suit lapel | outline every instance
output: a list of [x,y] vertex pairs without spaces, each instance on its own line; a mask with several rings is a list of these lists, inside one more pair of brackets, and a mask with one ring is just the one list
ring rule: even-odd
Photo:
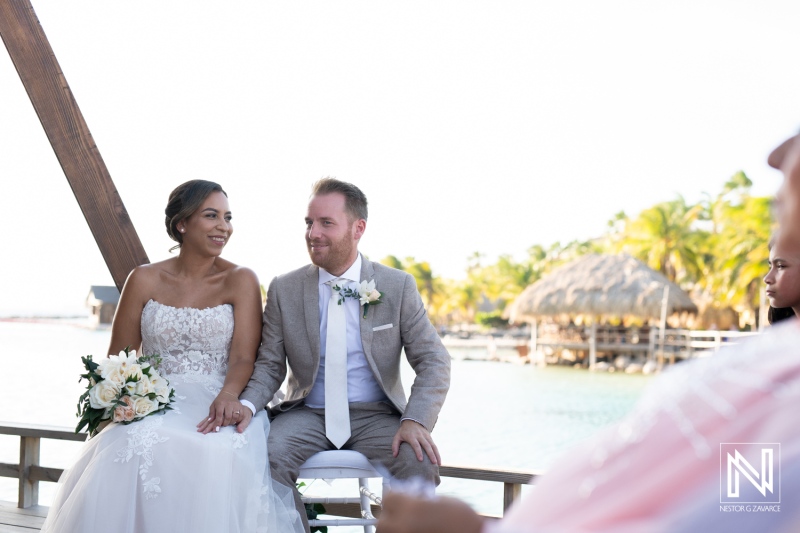
[[310,345],[312,350],[312,354],[315,364],[320,360],[320,335],[319,330],[320,326],[319,307],[319,270],[316,266],[310,265],[303,283],[303,290],[305,322]]
[[[363,307],[359,309],[359,318],[362,347],[368,361],[374,369],[375,367],[371,349],[372,345],[373,329],[373,320],[374,312],[367,312],[366,318],[363,318]],[[369,281],[374,279],[374,269],[371,262],[362,255],[362,263],[360,281]]]

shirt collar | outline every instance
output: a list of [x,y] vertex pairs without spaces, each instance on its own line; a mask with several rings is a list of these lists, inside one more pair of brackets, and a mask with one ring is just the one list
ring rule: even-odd
[[331,274],[326,270],[322,268],[319,269],[319,284],[322,285],[333,279],[342,278],[355,282],[359,282],[361,272],[362,258],[359,252],[355,261],[347,271],[340,276],[335,276]]

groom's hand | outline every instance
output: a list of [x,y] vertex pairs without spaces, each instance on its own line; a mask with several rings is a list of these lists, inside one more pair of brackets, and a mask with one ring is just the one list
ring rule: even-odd
[[401,443],[406,442],[412,447],[418,460],[423,462],[423,450],[433,464],[441,465],[441,458],[437,448],[428,430],[420,424],[412,420],[407,420],[402,421],[399,429],[394,437],[392,445],[392,450],[394,458],[398,456]]
[[239,433],[243,433],[249,424],[252,419],[253,415],[251,411],[247,406],[243,406],[241,417],[239,421],[236,425],[236,431]]

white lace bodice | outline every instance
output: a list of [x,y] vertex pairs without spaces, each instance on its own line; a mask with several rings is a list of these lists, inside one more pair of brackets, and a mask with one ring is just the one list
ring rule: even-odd
[[173,307],[149,300],[142,311],[141,329],[143,354],[160,354],[162,361],[159,371],[164,376],[179,374],[214,376],[224,376],[227,370],[229,352],[234,328],[233,307],[229,304],[224,304],[211,308],[202,309]]

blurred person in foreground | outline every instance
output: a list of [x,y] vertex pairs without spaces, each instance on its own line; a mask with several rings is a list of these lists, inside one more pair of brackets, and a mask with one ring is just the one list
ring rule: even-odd
[[[486,521],[465,504],[452,498],[422,499],[399,493],[387,494],[379,524],[380,533],[421,533],[638,532],[793,532],[800,531],[800,428],[796,413],[800,400],[800,326],[795,318],[712,357],[676,365],[655,379],[630,415],[571,452],[544,475],[531,494],[514,504],[500,521]],[[769,157],[770,165],[783,171],[785,179],[776,197],[776,214],[780,227],[778,248],[797,249],[800,237],[800,135],[783,142]]]
[[777,234],[769,241],[769,270],[764,279],[766,286],[766,294],[769,300],[768,320],[771,325],[796,316],[800,310],[800,243],[792,243],[784,242],[777,244]]

